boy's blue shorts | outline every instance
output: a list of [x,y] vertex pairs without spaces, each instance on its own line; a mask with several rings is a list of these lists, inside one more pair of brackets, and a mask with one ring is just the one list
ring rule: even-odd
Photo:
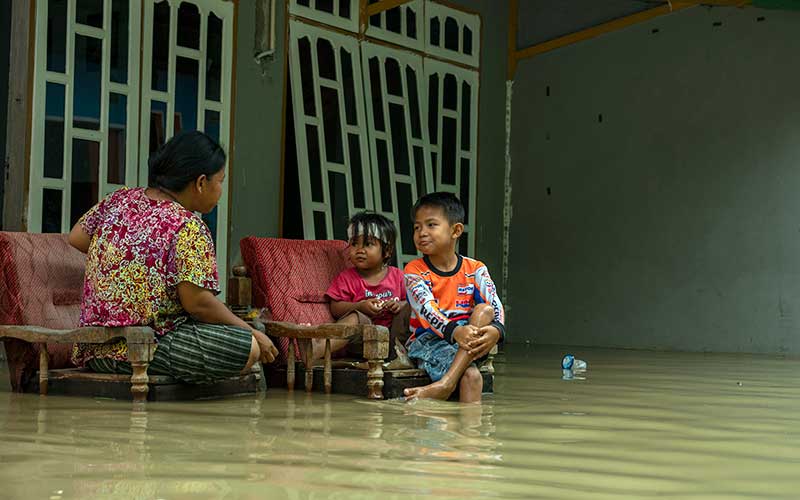
[[431,332],[425,332],[419,336],[409,345],[408,354],[409,358],[415,360],[418,367],[426,371],[433,382],[440,380],[451,366],[459,348],[457,344],[451,344],[437,335]]

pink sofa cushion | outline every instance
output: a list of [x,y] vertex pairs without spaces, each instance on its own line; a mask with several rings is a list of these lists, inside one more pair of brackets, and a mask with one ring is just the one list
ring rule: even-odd
[[[300,323],[319,324],[333,322],[325,292],[335,276],[350,265],[348,257],[347,242],[334,240],[298,240],[270,238],[246,237],[240,243],[243,259],[249,271],[253,286],[253,302],[256,307],[268,307],[273,320]],[[279,348],[284,357],[288,351],[288,339],[279,339]]]
[[[85,256],[67,243],[67,235],[0,232],[0,324],[30,325],[56,329],[76,328],[79,322],[81,294],[85,268]],[[21,391],[21,383],[38,369],[38,347],[21,342],[7,341],[6,347],[13,388]],[[51,369],[71,366],[69,359],[72,346],[65,344],[48,345]]]

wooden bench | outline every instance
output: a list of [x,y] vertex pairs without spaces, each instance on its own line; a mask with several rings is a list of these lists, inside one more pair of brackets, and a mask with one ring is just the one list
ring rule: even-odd
[[[0,326],[0,339],[5,345],[13,391],[108,397],[139,401],[207,398],[258,392],[262,381],[261,370],[257,365],[252,373],[209,384],[185,384],[166,376],[148,376],[147,369],[155,349],[154,331],[147,327],[106,328],[100,327],[73,328],[79,323],[80,300],[84,274],[85,256],[67,244],[66,235],[0,232]],[[132,375],[99,374],[76,368],[69,362],[73,343],[102,343],[121,337],[127,340]]]
[[[39,348],[39,371],[38,386],[40,395],[47,395],[50,371],[49,364],[48,344],[71,344],[78,343],[101,344],[116,338],[125,338],[128,346],[128,355],[133,374],[129,377],[131,395],[134,401],[146,401],[149,388],[148,365],[152,361],[155,344],[155,333],[150,327],[127,327],[119,328],[87,327],[68,330],[56,330],[39,327],[7,325],[0,327],[0,340],[15,339],[32,344],[37,344]],[[60,374],[61,378],[69,378],[73,371],[78,378],[85,377],[90,373],[79,370],[61,370]]]
[[[264,324],[266,333],[275,338],[282,338],[297,340],[304,355],[304,389],[310,393],[314,387],[313,361],[309,357],[313,351],[312,339],[325,339],[325,347],[322,371],[323,376],[322,385],[326,393],[331,393],[333,385],[333,373],[331,349],[331,339],[348,339],[360,336],[363,341],[363,356],[368,366],[365,383],[367,396],[371,399],[383,399],[384,375],[383,364],[389,353],[389,331],[385,327],[372,325],[343,325],[330,323],[313,326],[307,326],[284,322],[269,321]],[[286,373],[286,386],[291,392],[295,386],[295,369],[296,355],[294,342],[289,342]]]

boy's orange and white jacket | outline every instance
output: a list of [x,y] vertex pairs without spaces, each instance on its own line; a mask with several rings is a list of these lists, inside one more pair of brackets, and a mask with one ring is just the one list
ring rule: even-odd
[[452,335],[456,327],[467,322],[472,312],[477,304],[486,303],[493,307],[495,317],[492,323],[500,332],[502,341],[505,336],[503,307],[487,268],[481,261],[458,255],[458,264],[453,271],[444,272],[435,268],[426,256],[408,263],[404,268],[407,299],[412,309],[409,343],[424,332],[431,332],[452,343]]

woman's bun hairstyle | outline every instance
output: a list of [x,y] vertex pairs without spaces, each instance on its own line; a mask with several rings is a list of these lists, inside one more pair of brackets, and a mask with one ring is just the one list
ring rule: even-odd
[[226,155],[220,145],[205,133],[198,131],[188,131],[177,134],[152,155],[149,161],[149,174],[148,183],[149,187],[162,188],[174,193],[180,192],[202,175],[210,177],[220,171],[225,165]]

